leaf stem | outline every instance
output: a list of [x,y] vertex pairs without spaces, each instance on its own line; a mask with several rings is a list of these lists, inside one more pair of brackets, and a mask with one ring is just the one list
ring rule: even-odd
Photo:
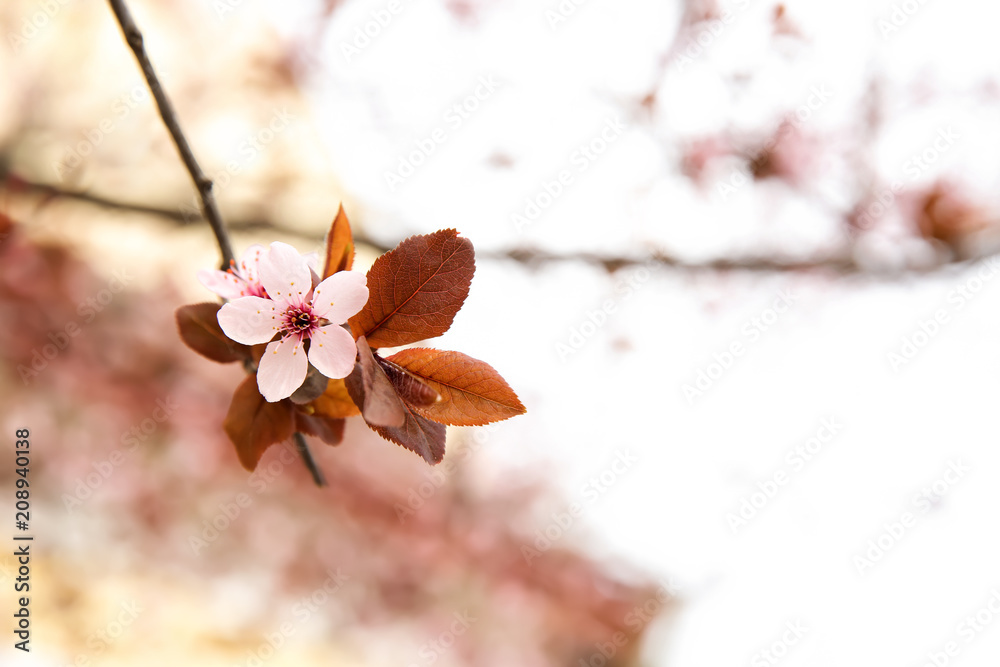
[[314,460],[303,435],[299,432],[294,432],[293,439],[297,449],[312,477],[315,484],[319,487],[323,487],[327,484],[322,472]]

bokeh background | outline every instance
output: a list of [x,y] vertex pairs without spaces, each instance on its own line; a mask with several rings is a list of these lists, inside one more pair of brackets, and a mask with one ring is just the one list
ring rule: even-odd
[[[100,2],[11,0],[0,7],[0,314],[0,414],[9,462],[0,468],[4,525],[13,526],[13,430],[32,431],[32,654],[15,651],[7,629],[0,659],[4,665],[670,665],[989,665],[1000,655],[1000,496],[994,380],[998,375],[1000,73],[990,54],[999,10],[985,1],[897,2],[383,0],[271,3],[260,0],[137,0],[130,5],[196,155],[211,177],[236,248],[279,240],[314,251],[342,201],[359,239],[360,269],[407,236],[454,226],[477,248],[477,274],[453,329],[431,345],[487,360],[518,390],[528,414],[481,429],[449,428],[448,457],[436,470],[353,422],[339,447],[311,445],[331,485],[316,490],[289,447],[273,447],[253,477],[242,469],[220,426],[241,371],[204,360],[179,344],[172,319],[177,305],[211,299],[194,275],[219,259],[192,188],[108,7]],[[0,609],[9,624],[15,564],[0,557]],[[25,373],[47,344],[60,350]]]

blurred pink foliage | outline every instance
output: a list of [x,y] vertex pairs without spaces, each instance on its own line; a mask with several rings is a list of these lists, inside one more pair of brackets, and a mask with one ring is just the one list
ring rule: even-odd
[[[57,542],[83,516],[88,517],[87,543],[95,543],[94,526],[100,526],[109,542],[122,540],[134,558],[205,575],[252,567],[278,580],[281,593],[298,596],[313,590],[337,568],[351,579],[339,598],[353,624],[377,626],[410,621],[418,634],[433,638],[451,625],[453,612],[468,610],[480,620],[455,645],[453,656],[470,665],[564,665],[590,654],[619,631],[631,640],[611,665],[635,664],[642,627],[626,624],[627,613],[656,596],[651,582],[636,574],[628,584],[586,557],[556,546],[528,562],[520,549],[534,542],[533,504],[550,495],[539,482],[507,483],[497,488],[475,488],[460,462],[449,477],[381,441],[360,423],[349,423],[344,443],[332,452],[316,440],[312,446],[328,477],[329,487],[316,489],[290,445],[270,449],[252,477],[236,465],[234,449],[221,429],[234,384],[243,376],[237,365],[222,368],[188,351],[177,337],[172,315],[181,298],[169,285],[147,292],[113,289],[117,284],[98,275],[64,247],[33,244],[4,217],[0,250],[0,316],[11,325],[0,328],[3,371],[0,376],[8,414],[28,425],[39,448],[34,473],[54,513],[65,510],[61,532],[49,521],[49,542]],[[241,492],[253,501],[213,539],[204,527]],[[117,450],[125,456],[101,484],[80,502],[66,501]],[[412,498],[426,496],[413,512],[400,512]],[[192,547],[191,536],[206,538],[204,546]],[[170,419],[156,422],[166,405]],[[0,474],[8,482],[12,472],[6,467]]]

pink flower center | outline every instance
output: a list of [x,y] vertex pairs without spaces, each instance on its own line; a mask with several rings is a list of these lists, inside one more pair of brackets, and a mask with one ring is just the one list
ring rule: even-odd
[[317,317],[312,311],[311,307],[307,304],[290,307],[285,311],[282,329],[283,334],[288,335],[296,335],[302,340],[309,338],[316,328],[318,328],[321,318]]
[[240,267],[238,269],[234,260],[230,260],[230,267],[225,271],[244,283],[245,287],[241,294],[244,296],[255,296],[263,298],[270,298],[266,291],[258,279],[252,277],[251,273],[245,262],[241,262]]

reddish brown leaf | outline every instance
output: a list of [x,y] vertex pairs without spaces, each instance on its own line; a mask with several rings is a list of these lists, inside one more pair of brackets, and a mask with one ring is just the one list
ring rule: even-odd
[[368,272],[369,299],[365,307],[349,321],[354,336],[365,336],[373,348],[399,346],[438,336],[447,331],[467,296],[475,268],[474,250],[470,240],[458,237],[457,230],[451,229],[405,239],[393,250],[379,257]]
[[432,388],[422,380],[401,367],[374,354],[375,360],[386,374],[396,392],[404,403],[413,406],[425,407],[431,405],[440,399],[440,395]]
[[181,340],[192,350],[214,361],[225,363],[240,361],[250,358],[251,352],[248,346],[235,342],[226,336],[218,323],[217,314],[222,305],[216,303],[201,303],[179,307],[175,314]]
[[414,410],[425,417],[444,424],[469,426],[485,424],[506,419],[524,413],[525,409],[515,393],[501,376],[490,365],[461,353],[422,348],[412,348],[401,351],[387,359],[425,381],[440,394],[441,400],[428,406],[414,406]]
[[401,427],[384,427],[368,424],[372,429],[384,438],[420,455],[428,463],[432,465],[439,463],[443,459],[445,451],[445,426],[425,418],[404,406],[405,414],[405,421]]
[[314,367],[310,365],[307,370],[307,373],[302,385],[292,393],[289,398],[295,405],[303,405],[311,403],[323,395],[327,388],[329,383],[329,378],[323,375]]
[[400,427],[404,425],[405,407],[385,373],[375,360],[372,352],[364,336],[357,340],[358,356],[359,360],[352,374],[345,378],[345,384],[352,399],[361,409],[362,415],[369,424],[387,427]]
[[332,419],[342,419],[362,414],[349,394],[343,379],[334,379],[329,381],[325,393],[310,404],[316,413]]
[[345,424],[345,419],[333,419],[317,413],[309,414],[295,409],[294,414],[295,421],[294,430],[303,433],[317,437],[327,444],[332,445],[337,445],[342,441]]
[[328,233],[326,241],[326,255],[322,278],[324,279],[336,272],[352,269],[355,251],[352,233],[348,219],[342,205],[341,205]]
[[268,403],[258,391],[256,374],[249,374],[237,388],[224,423],[224,429],[234,444],[241,464],[249,471],[253,471],[266,449],[289,438],[294,430],[293,406],[289,400]]
[[259,365],[261,359],[266,349],[267,343],[263,343],[261,344],[254,345],[250,347],[251,353],[251,358],[255,367]]

